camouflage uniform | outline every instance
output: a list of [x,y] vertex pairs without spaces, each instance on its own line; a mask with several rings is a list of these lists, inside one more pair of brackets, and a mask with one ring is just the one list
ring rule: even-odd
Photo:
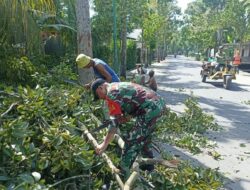
[[125,82],[121,82],[119,83],[113,83],[109,84],[107,91],[107,102],[111,116],[130,115],[136,119],[134,126],[124,125],[119,125],[122,137],[125,142],[125,147],[123,151],[121,162],[121,166],[127,174],[129,169],[133,163],[139,153],[147,157],[154,157],[150,149],[152,134],[154,130],[155,124],[157,120],[162,114],[165,109],[165,102],[158,94],[151,90],[137,84]]

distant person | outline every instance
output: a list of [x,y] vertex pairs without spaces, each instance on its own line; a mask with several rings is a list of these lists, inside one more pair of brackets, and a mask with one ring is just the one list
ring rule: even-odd
[[239,73],[239,66],[241,63],[241,57],[239,51],[237,50],[233,58],[233,65],[235,69],[235,71],[238,75]]
[[216,52],[215,57],[217,64],[215,67],[216,72],[217,71],[219,71],[224,67],[225,59],[225,53],[223,51],[223,46],[220,46],[218,50],[218,52]]
[[[92,58],[84,54],[79,54],[76,59],[76,61],[78,68],[93,68],[96,80],[98,78],[100,78],[104,80],[109,83],[114,82],[120,82],[120,80],[118,76],[112,68],[106,63],[102,60],[97,58]],[[89,83],[85,85],[86,88],[90,88],[92,82]]]
[[157,85],[154,75],[154,71],[152,70],[150,70],[148,74],[149,76],[149,78],[147,82],[145,83],[146,85],[147,86],[152,89],[152,90],[157,91]]
[[141,85],[145,85],[145,80],[146,76],[145,75],[147,71],[146,70],[142,65],[143,64],[137,64],[136,67],[137,71],[137,75],[136,73],[135,76],[133,80],[133,82]]

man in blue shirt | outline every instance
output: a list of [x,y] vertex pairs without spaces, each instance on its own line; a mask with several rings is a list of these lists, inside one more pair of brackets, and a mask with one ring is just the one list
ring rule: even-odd
[[[120,80],[118,76],[112,68],[106,63],[103,60],[95,58],[92,58],[84,54],[79,54],[76,59],[76,62],[78,66],[78,68],[93,68],[95,76],[95,78],[100,78],[104,80],[109,83],[114,82],[120,82]],[[90,89],[91,83],[87,84],[84,86]]]

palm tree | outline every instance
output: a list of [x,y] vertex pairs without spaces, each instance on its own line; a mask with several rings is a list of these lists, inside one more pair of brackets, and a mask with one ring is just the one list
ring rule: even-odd
[[0,23],[1,27],[0,34],[0,47],[7,47],[11,49],[16,53],[25,54],[32,54],[41,52],[41,47],[40,49],[41,41],[39,34],[39,27],[33,18],[33,11],[42,12],[46,12],[49,14],[55,14],[53,0],[40,0],[26,1],[22,0],[18,1],[14,0],[0,0]]

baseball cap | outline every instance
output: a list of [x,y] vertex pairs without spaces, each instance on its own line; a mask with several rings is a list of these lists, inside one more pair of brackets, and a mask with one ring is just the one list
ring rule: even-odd
[[105,81],[105,80],[98,78],[100,79],[96,79],[92,84],[91,87],[94,97],[94,101],[98,100],[99,98],[97,94],[96,93],[96,89],[101,85],[106,82]]
[[76,59],[76,61],[78,68],[83,68],[88,65],[91,59],[92,58],[84,54],[79,54]]

